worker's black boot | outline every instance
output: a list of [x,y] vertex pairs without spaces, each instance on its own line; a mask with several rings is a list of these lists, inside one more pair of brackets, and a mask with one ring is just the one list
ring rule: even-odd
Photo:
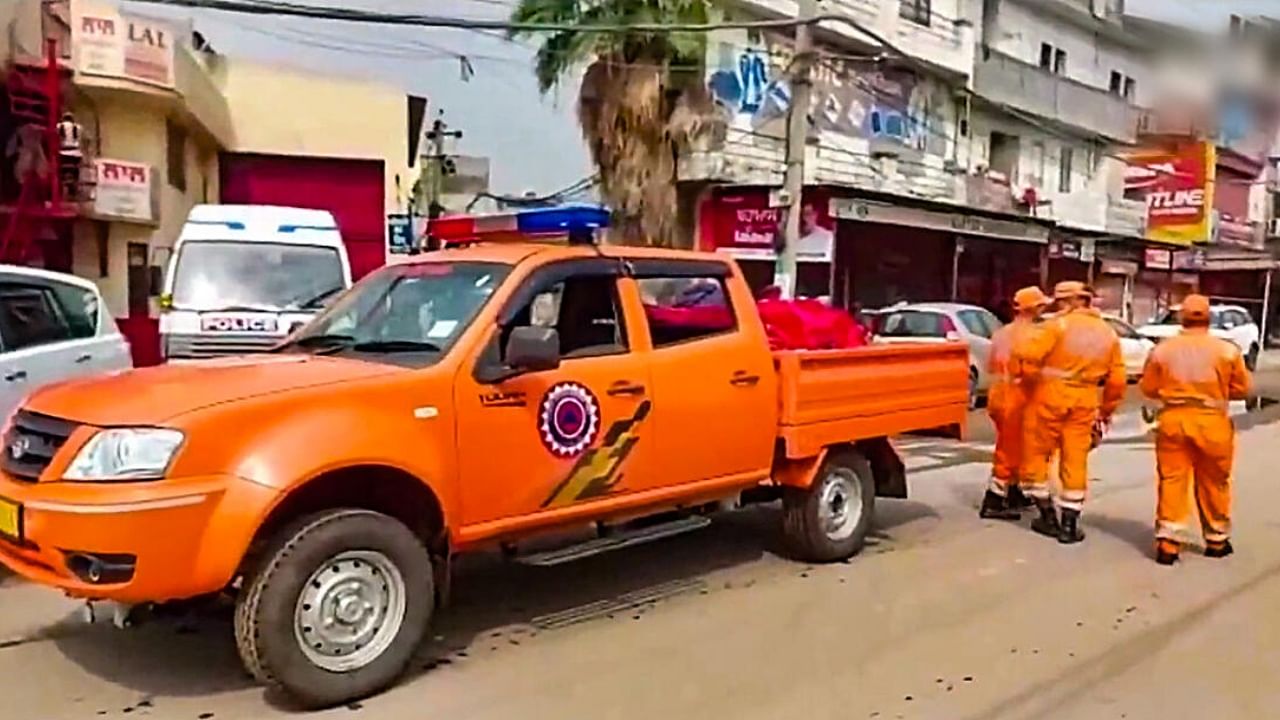
[[1229,540],[1219,543],[1208,543],[1204,555],[1209,558],[1224,558],[1233,554],[1234,550],[1232,545]]
[[1024,493],[1018,485],[1011,485],[1008,489],[1006,499],[1006,503],[1009,508],[1019,510],[1034,506],[1034,501]]
[[1084,533],[1079,529],[1078,524],[1080,511],[1069,509],[1063,509],[1060,525],[1060,531],[1058,537],[1059,542],[1063,544],[1072,544],[1080,542],[1085,538]]
[[1038,498],[1035,502],[1040,514],[1031,524],[1031,529],[1036,533],[1050,537],[1057,538],[1061,532],[1057,514],[1051,500]]
[[998,495],[993,490],[987,490],[979,512],[980,518],[987,519],[1014,520],[1020,519],[1021,515],[1018,511],[1007,506],[1007,499]]
[[1161,565],[1170,566],[1176,563],[1179,558],[1179,553],[1169,551],[1162,548],[1157,549],[1156,558],[1156,562]]

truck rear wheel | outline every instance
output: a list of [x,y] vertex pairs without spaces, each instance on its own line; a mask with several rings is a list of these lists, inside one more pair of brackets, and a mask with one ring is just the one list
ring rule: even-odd
[[366,510],[342,509],[314,514],[282,528],[240,597],[235,612],[235,629],[238,651],[247,670],[262,683],[279,687],[308,709],[321,708],[364,697],[388,687],[403,673],[426,631],[435,606],[431,558],[420,540],[405,525],[388,516]]
[[784,537],[791,550],[800,559],[812,562],[832,562],[849,558],[862,548],[874,514],[875,486],[869,461],[860,453],[850,448],[829,453],[811,486],[807,488],[786,488],[783,497],[783,523]]

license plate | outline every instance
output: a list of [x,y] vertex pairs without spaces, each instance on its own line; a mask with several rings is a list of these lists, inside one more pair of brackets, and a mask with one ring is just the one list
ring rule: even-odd
[[14,502],[0,498],[0,535],[7,536],[14,539],[22,539],[22,513],[21,506]]

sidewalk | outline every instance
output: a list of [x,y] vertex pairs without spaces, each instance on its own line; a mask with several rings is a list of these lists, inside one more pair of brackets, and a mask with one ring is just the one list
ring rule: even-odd
[[1261,372],[1272,371],[1280,371],[1280,349],[1273,348],[1261,352],[1259,356],[1257,367],[1257,371]]

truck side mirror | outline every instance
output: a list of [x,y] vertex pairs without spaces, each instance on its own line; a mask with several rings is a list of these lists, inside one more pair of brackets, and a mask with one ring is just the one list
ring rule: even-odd
[[536,372],[557,369],[560,363],[560,343],[557,330],[553,328],[530,326],[512,328],[505,350],[505,364],[512,369],[523,372]]

